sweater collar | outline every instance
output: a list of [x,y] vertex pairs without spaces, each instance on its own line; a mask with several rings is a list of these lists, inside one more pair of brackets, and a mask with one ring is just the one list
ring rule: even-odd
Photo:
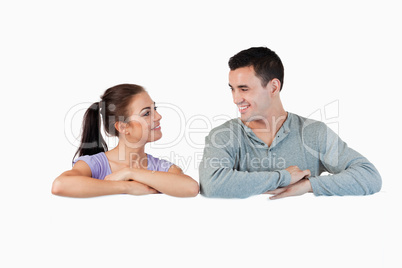
[[[289,133],[290,133],[290,127],[291,121],[293,114],[289,112],[287,112],[287,117],[285,121],[282,125],[280,129],[278,130],[277,135],[282,136],[283,134],[286,135]],[[258,138],[252,130],[252,129],[247,126],[242,122],[240,118],[237,118],[237,120],[238,124],[242,127],[247,134],[248,137],[256,141],[261,144],[265,144],[262,140]]]

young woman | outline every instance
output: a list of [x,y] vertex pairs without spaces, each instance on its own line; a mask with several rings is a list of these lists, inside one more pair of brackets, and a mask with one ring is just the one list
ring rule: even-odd
[[[93,103],[86,112],[84,118],[81,144],[74,157],[79,156],[73,163],[72,169],[63,173],[54,180],[52,187],[52,193],[56,195],[74,197],[91,197],[115,194],[127,194],[138,195],[153,194],[158,192],[177,197],[192,197],[197,195],[199,191],[199,184],[190,177],[184,174],[180,168],[168,161],[156,158],[144,152],[144,148],[146,143],[158,140],[162,137],[160,122],[162,117],[156,110],[155,104],[145,90],[140,86],[132,84],[121,84],[105,90],[100,102]],[[103,122],[104,129],[109,135],[118,137],[119,141],[117,147],[109,151],[101,133],[101,122]]]

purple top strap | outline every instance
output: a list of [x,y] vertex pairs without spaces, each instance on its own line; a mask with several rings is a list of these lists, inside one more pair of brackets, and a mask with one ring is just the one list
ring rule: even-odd
[[[78,161],[83,161],[87,163],[90,168],[92,173],[92,177],[98,179],[102,180],[108,175],[112,173],[110,167],[109,162],[104,152],[102,152],[94,155],[88,155],[82,156],[76,159],[73,164],[74,164]],[[150,170],[160,171],[167,172],[173,163],[163,159],[156,158],[149,154],[147,154],[148,164],[147,169]]]

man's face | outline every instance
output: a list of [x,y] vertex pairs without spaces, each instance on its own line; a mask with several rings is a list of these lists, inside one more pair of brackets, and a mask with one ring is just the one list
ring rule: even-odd
[[246,122],[263,119],[267,114],[268,109],[271,102],[270,93],[269,95],[270,89],[269,91],[270,82],[265,88],[261,85],[261,81],[255,74],[254,69],[252,66],[235,69],[229,72],[229,85],[232,90],[233,101],[237,105],[239,110],[241,114],[241,120]]

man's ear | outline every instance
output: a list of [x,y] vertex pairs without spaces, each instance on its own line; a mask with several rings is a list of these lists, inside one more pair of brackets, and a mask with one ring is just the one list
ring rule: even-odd
[[275,95],[279,94],[281,87],[281,83],[279,79],[275,78],[273,79],[269,82],[270,86],[271,94]]
[[119,121],[117,121],[114,125],[117,131],[121,134],[127,134],[126,132],[127,124],[123,122]]

